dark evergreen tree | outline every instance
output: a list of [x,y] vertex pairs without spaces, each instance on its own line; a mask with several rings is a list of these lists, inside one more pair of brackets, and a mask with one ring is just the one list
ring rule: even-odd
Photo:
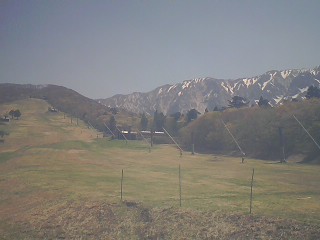
[[308,99],[315,98],[320,98],[320,89],[314,86],[310,86],[308,89],[305,97]]
[[10,110],[9,114],[13,120],[14,116],[14,111],[16,111],[12,109],[13,110]]
[[228,100],[229,104],[228,105],[229,108],[239,108],[243,107],[248,106],[249,102],[246,98],[238,96],[235,96],[231,99],[233,100]]
[[158,113],[157,109],[154,114],[154,122],[153,120],[154,130],[157,131],[163,131],[163,129],[165,122],[165,117],[163,113],[162,112]]
[[173,117],[169,116],[170,117],[166,117],[165,124],[165,128],[168,132],[174,136],[176,136],[178,134],[179,128],[177,120]]
[[202,114],[195,109],[192,109],[188,111],[186,117],[187,115],[187,121],[188,123],[192,121],[193,120],[197,119],[198,115],[198,114]]
[[114,132],[116,129],[116,120],[114,116],[112,115],[109,120],[109,124],[108,124],[111,131]]
[[14,110],[13,115],[17,120],[21,115],[21,113],[19,109],[15,109],[17,110]]
[[170,115],[170,117],[172,117],[177,121],[180,119],[181,115],[181,113],[180,112],[176,112],[176,113]]
[[118,113],[118,109],[114,107],[110,109],[111,113],[114,115],[116,115]]
[[260,107],[270,107],[269,100],[265,99],[261,96],[259,100],[258,105]]
[[146,130],[148,125],[148,120],[145,113],[144,112],[141,116],[140,127],[141,125],[141,130]]

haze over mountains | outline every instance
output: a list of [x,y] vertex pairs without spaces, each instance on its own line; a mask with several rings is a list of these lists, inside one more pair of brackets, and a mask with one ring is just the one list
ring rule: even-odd
[[179,112],[185,112],[194,108],[202,113],[207,107],[210,111],[217,107],[222,107],[227,106],[229,100],[236,95],[247,98],[251,104],[255,104],[259,100],[260,96],[269,100],[273,106],[280,104],[283,100],[298,99],[304,98],[305,93],[310,85],[320,87],[320,65],[312,69],[294,69],[278,71],[279,70],[272,70],[258,76],[245,78],[241,78],[234,80],[208,78],[201,78],[188,80],[172,85],[169,84],[161,86],[147,93],[136,92],[126,95],[116,95],[112,97],[104,99],[98,99],[99,102],[107,106],[123,108],[129,111],[139,113],[145,112],[151,114],[156,110],[168,114]]
[[[227,106],[229,100],[234,96],[241,96],[247,98],[253,104],[262,96],[267,99],[274,105],[281,105],[282,100],[286,100],[282,106],[271,108],[245,108],[219,113],[213,112],[204,114],[191,124],[188,117],[177,119],[173,117],[159,117],[161,121],[148,121],[144,129],[152,129],[154,123],[160,123],[159,130],[163,127],[180,138],[182,144],[186,149],[191,146],[190,140],[191,132],[197,132],[195,148],[202,151],[215,151],[226,154],[230,154],[234,151],[235,145],[221,123],[221,119],[225,119],[233,129],[235,135],[242,140],[242,148],[246,150],[246,155],[261,159],[278,159],[284,153],[280,151],[279,128],[284,128],[286,137],[286,155],[304,154],[306,162],[319,162],[319,150],[307,135],[301,136],[301,128],[294,118],[293,114],[302,122],[307,122],[311,134],[317,140],[319,136],[318,126],[320,117],[318,96],[313,99],[304,100],[307,89],[311,86],[320,87],[320,66],[310,70],[269,71],[262,75],[251,78],[243,78],[235,80],[225,80],[209,78],[195,79],[172,85],[164,85],[148,93],[134,93],[126,96],[120,95],[113,96],[113,101],[120,99],[117,105],[118,109],[106,106],[95,100],[85,97],[71,89],[54,85],[44,85],[0,84],[0,104],[30,98],[44,99],[52,106],[62,112],[71,119],[82,119],[89,127],[93,127],[102,132],[106,132],[106,127],[114,119],[117,125],[123,129],[142,129],[142,117],[139,113],[146,112],[153,116],[155,110],[161,111],[166,115],[177,112],[189,111],[194,108],[203,113],[205,107],[211,112],[215,106]],[[8,116],[8,111],[2,111],[0,116]],[[297,102],[289,101],[294,98],[303,99]]]
[[[228,105],[228,101],[234,96],[240,96],[245,98],[250,101],[250,105],[256,104],[260,97],[268,99],[273,106],[281,104],[285,100],[298,99],[303,99],[309,86],[313,85],[320,88],[320,66],[311,69],[286,70],[280,71],[276,70],[272,70],[258,76],[247,78],[240,78],[235,80],[207,78],[203,78],[188,80],[173,85],[167,84],[145,93],[140,92],[136,92],[126,95],[119,94],[109,98],[94,100],[88,98],[70,89],[63,87],[51,85],[38,85],[0,84],[0,102],[3,102],[26,98],[30,96],[41,97],[46,96],[51,104],[58,108],[65,107],[63,103],[67,103],[70,105],[63,110],[73,109],[74,114],[80,117],[84,116],[88,116],[89,112],[97,112],[99,116],[108,109],[116,107],[137,114],[145,112],[152,115],[156,109],[165,114],[171,114],[176,112],[180,112],[184,113],[194,108],[203,113],[207,107],[210,112],[216,107],[224,107]],[[82,111],[75,111],[79,108]],[[87,105],[91,107],[85,109]]]

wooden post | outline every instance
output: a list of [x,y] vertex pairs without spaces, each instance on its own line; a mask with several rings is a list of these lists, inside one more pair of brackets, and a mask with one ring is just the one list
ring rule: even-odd
[[78,117],[77,120],[77,125],[79,125],[78,122]]
[[182,206],[181,193],[181,168],[179,163],[179,198],[180,202],[179,200],[180,204],[180,208]]
[[153,147],[153,135],[154,131],[153,133],[153,128],[151,128],[151,134],[150,132],[151,136],[151,141],[150,146]]
[[253,186],[254,172],[254,167],[252,173],[251,186],[250,201],[250,215],[252,212],[252,205],[253,191]]
[[194,133],[192,130],[191,134],[192,146],[192,155],[194,155]]
[[121,183],[121,202],[123,198],[123,174],[124,176],[123,172],[123,168],[122,170]]

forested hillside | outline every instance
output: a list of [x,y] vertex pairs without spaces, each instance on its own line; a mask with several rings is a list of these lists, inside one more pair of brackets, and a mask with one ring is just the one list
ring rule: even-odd
[[108,122],[112,115],[116,115],[117,122],[122,125],[132,125],[135,121],[137,117],[133,114],[121,109],[113,109],[105,106],[92,99],[86,97],[71,89],[66,88],[62,86],[52,85],[37,85],[7,84],[0,84],[0,103],[9,102],[29,98],[37,98],[46,100],[47,102],[60,111],[64,112],[70,116],[81,119],[87,123],[89,123],[97,129],[101,131],[105,130],[104,124]]
[[[307,162],[320,162],[320,151],[318,147],[294,117],[295,116],[309,132],[316,142],[320,143],[320,105],[319,92],[317,88],[311,87],[306,96],[307,100],[299,102],[286,102],[280,106],[271,108],[268,104],[252,107],[245,106],[240,108],[233,107],[223,111],[206,112],[197,118],[199,112],[192,108],[183,118],[183,114],[166,116],[162,113],[156,111],[153,117],[148,117],[143,127],[141,116],[122,110],[109,108],[72,90],[61,86],[49,85],[44,86],[9,84],[1,84],[0,91],[0,103],[27,98],[37,98],[44,99],[54,107],[70,116],[81,119],[102,131],[106,130],[104,124],[110,125],[110,119],[114,118],[115,124],[124,128],[156,129],[161,132],[163,125],[173,136],[178,136],[178,130],[180,140],[186,149],[191,150],[193,134],[196,151],[211,152],[226,154],[242,154],[226,128],[228,128],[238,142],[246,156],[263,159],[284,160],[293,155],[302,154]],[[195,116],[189,117],[193,110]]]
[[310,137],[300,125],[294,116],[302,123],[316,141],[320,142],[320,99],[311,99],[300,102],[288,102],[281,106],[275,108],[267,107],[256,107],[236,109],[229,109],[223,112],[211,112],[205,114],[185,127],[180,132],[181,140],[186,148],[191,148],[192,142],[192,131],[194,135],[195,150],[200,151],[206,151],[227,153],[242,154],[224,125],[223,121],[238,142],[240,146],[247,156],[264,159],[271,159],[280,160],[296,154],[303,154],[305,157],[305,161],[319,162],[320,158],[320,150]]

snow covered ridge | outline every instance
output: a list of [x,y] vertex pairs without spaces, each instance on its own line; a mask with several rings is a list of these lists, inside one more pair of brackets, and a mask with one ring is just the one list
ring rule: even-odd
[[116,95],[110,98],[104,99],[99,99],[100,102],[111,107],[119,107],[124,108],[130,111],[140,113],[145,112],[152,115],[155,110],[168,114],[179,112],[183,113],[195,107],[199,112],[203,112],[207,107],[210,111],[217,107],[227,106],[229,100],[236,95],[247,98],[253,104],[259,100],[260,96],[269,100],[272,105],[282,104],[283,100],[296,98],[301,100],[310,85],[320,87],[320,66],[313,69],[306,69],[272,70],[258,76],[242,78],[231,80],[216,79],[208,77],[204,78],[195,78],[171,85],[167,84],[159,87],[152,91],[145,93],[134,93],[126,95]]
[[[41,89],[45,88],[49,86],[49,84],[34,85],[32,84],[23,84],[19,85],[25,87],[23,88],[37,89]],[[11,85],[13,84],[8,84]]]

